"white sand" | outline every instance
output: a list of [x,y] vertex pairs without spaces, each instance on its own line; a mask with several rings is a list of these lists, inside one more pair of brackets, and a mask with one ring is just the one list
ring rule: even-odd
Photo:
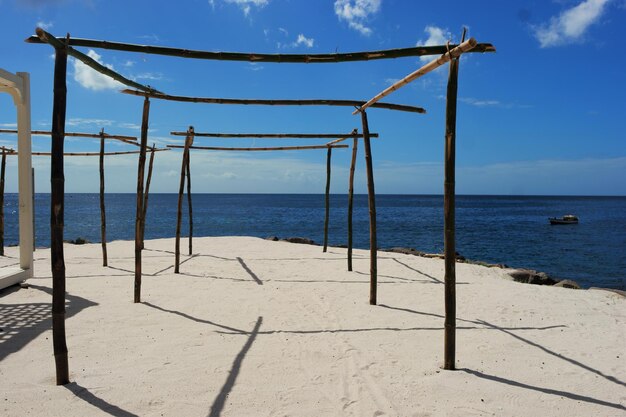
[[[173,239],[147,241],[144,256],[143,303],[133,304],[133,242],[109,243],[109,269],[101,266],[100,245],[65,246],[68,302],[67,337],[72,383],[66,387],[55,386],[50,314],[51,288],[49,250],[36,250],[35,278],[28,281],[31,287],[0,292],[0,415],[5,416],[208,416],[586,416],[626,416],[626,300],[608,291],[540,287],[507,281],[503,270],[463,264],[457,264],[457,304],[458,308],[457,371],[441,371],[443,348],[443,261],[381,252],[379,262],[379,306],[368,305],[368,251],[356,251],[355,272],[346,272],[345,249],[331,248],[325,255],[319,247],[240,237],[195,239],[193,257],[184,257],[180,275],[173,274]],[[13,258],[2,258],[2,266],[16,262]],[[8,255],[16,257],[16,248],[8,248]]]

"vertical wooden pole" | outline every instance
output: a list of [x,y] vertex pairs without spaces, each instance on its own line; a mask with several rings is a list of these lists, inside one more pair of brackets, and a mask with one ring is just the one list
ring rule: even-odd
[[446,105],[446,110],[444,184],[444,252],[445,262],[444,285],[445,310],[444,329],[444,370],[455,370],[456,294],[455,290],[456,282],[456,275],[455,266],[456,260],[455,237],[455,151],[456,117],[458,78],[458,58],[450,61],[449,75],[447,88]]
[[179,274],[180,256],[180,239],[182,224],[182,213],[183,195],[185,184],[186,166],[189,153],[189,148],[193,140],[193,126],[189,126],[188,133],[185,140],[185,146],[183,153],[181,167],[181,175],[179,189],[177,212],[177,221],[175,245],[175,267],[174,272]]
[[352,222],[353,218],[353,203],[354,181],[354,177],[355,169],[358,147],[358,138],[354,138],[353,141],[352,155],[349,178],[348,210],[348,246],[347,250],[348,262],[348,271],[353,271],[352,264],[353,240],[353,226]]
[[187,194],[188,206],[189,228],[189,235],[188,242],[189,250],[188,254],[192,256],[193,250],[193,245],[192,241],[193,237],[193,217],[192,202],[191,187],[190,164],[190,152],[188,149],[187,154],[186,172],[187,180]]
[[366,111],[361,111],[362,124],[367,177],[369,214],[370,230],[370,295],[369,302],[372,306],[377,304],[377,241],[376,218],[375,193],[370,138],[367,116]]
[[104,132],[103,128],[100,133],[100,149],[99,162],[100,184],[100,202],[101,224],[101,241],[103,262],[103,266],[108,266],[107,248],[106,231],[106,222],[105,201],[105,197],[104,193],[105,189],[104,162],[105,141]]
[[64,385],[69,383],[69,375],[68,352],[65,331],[65,305],[66,279],[63,248],[64,192],[64,144],[66,109],[66,94],[67,48],[55,48],[54,89],[51,144],[51,216],[50,220],[51,232],[51,264],[53,290],[52,301],[53,344],[56,370],[56,385]]
[[144,249],[145,231],[145,225],[147,213],[148,201],[151,179],[155,154],[155,144],[153,143],[151,150],[150,158],[148,168],[148,172],[145,189],[144,195],[143,208],[142,218],[141,233],[141,246],[142,250]]
[[329,197],[331,174],[331,164],[332,148],[328,146],[327,153],[327,173],[325,193],[325,211],[324,234],[324,239],[323,252],[327,252],[328,240],[329,215]]
[[4,256],[4,203],[5,181],[6,159],[6,153],[5,149],[2,149],[1,165],[0,170],[0,256]]
[[147,96],[144,101],[142,117],[141,134],[140,151],[138,161],[137,196],[135,231],[135,272],[134,295],[134,302],[137,303],[141,302],[142,261],[142,245],[143,203],[144,181],[145,164],[148,130],[150,102]]

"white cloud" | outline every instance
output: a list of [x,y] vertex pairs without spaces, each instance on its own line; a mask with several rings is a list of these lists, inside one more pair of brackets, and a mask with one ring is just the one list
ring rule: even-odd
[[83,118],[69,118],[66,123],[69,126],[97,126],[101,127],[112,126],[114,122],[111,120],[105,119]]
[[52,21],[47,22],[43,21],[38,21],[36,24],[36,26],[41,28],[45,30],[49,30],[50,29],[54,26]]
[[586,0],[576,6],[566,10],[557,17],[552,17],[548,23],[534,27],[534,34],[539,43],[542,48],[557,46],[574,42],[580,40],[590,26],[598,21],[602,15],[609,0]]
[[[427,46],[444,45],[451,39],[451,35],[448,29],[441,28],[436,26],[426,26],[424,32],[428,33],[428,38],[425,40],[418,40],[416,46]],[[423,62],[429,62],[434,58],[431,56],[420,56],[420,60]]]
[[135,65],[135,61],[129,60],[126,61],[126,62],[122,64],[125,67],[131,67]]
[[335,0],[334,8],[335,13],[339,19],[348,22],[349,27],[357,31],[365,36],[370,36],[373,30],[365,25],[369,19],[369,17],[379,12],[382,0]]
[[[74,67],[74,80],[84,87],[96,91],[115,89],[119,89],[124,87],[122,84],[103,74],[99,73],[77,59],[73,59]],[[114,71],[113,66],[103,63],[99,54],[92,50],[89,50],[87,55],[99,63]]]
[[17,123],[0,123],[0,128],[9,129],[16,129],[17,127]]
[[133,78],[140,80],[140,79],[151,80],[161,80],[163,79],[163,75],[161,73],[157,73],[148,72],[144,73],[140,73]]
[[[246,17],[248,16],[251,10],[252,6],[259,8],[261,8],[269,4],[269,0],[223,0],[225,3],[234,4],[238,6],[243,12]],[[213,1],[208,2],[213,6]]]
[[282,33],[283,33],[284,36],[288,36],[288,31],[285,29],[281,27],[279,27],[278,30]]
[[314,39],[305,37],[303,34],[299,34],[295,43],[297,45],[295,46],[304,45],[309,48],[312,48],[314,44]]

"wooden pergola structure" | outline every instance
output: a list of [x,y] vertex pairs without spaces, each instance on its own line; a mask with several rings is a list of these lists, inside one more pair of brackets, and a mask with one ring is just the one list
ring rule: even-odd
[[[469,52],[495,52],[493,45],[485,43],[480,44],[473,38],[465,41],[465,30],[460,45],[421,46],[409,48],[348,53],[322,54],[275,54],[212,52],[73,38],[57,38],[38,27],[35,35],[25,41],[32,43],[47,43],[55,49],[54,100],[52,119],[51,196],[52,211],[51,222],[51,254],[53,282],[53,338],[58,385],[69,383],[69,374],[64,322],[65,272],[63,260],[63,144],[65,127],[67,56],[72,56],[97,71],[135,89],[122,92],[144,97],[138,170],[135,239],[135,281],[134,302],[141,302],[142,230],[144,226],[144,173],[148,133],[150,98],[199,103],[274,105],[320,105],[357,107],[353,114],[360,113],[365,151],[370,225],[370,304],[376,304],[377,256],[375,191],[373,177],[370,135],[366,111],[369,107],[423,113],[425,110],[416,107],[383,103],[379,100],[401,87],[450,61],[446,107],[444,206],[445,305],[444,340],[444,369],[455,370],[455,318],[456,312],[455,289],[456,282],[455,263],[455,144],[458,65],[461,54]],[[74,48],[76,46],[197,59],[284,63],[336,63],[431,55],[439,56],[367,101],[341,100],[264,100],[207,98],[172,96],[126,78]]]
[[[139,154],[141,151],[121,151],[105,152],[105,140],[116,140],[126,144],[138,146],[137,138],[133,136],[116,135],[106,134],[103,128],[98,134],[76,132],[65,132],[65,137],[70,137],[100,139],[100,152],[64,152],[62,156],[77,157],[82,157],[99,156],[99,172],[100,188],[99,192],[101,223],[101,239],[103,266],[108,266],[106,229],[105,190],[105,175],[104,156]],[[3,206],[4,196],[5,169],[6,165],[6,156],[19,156],[18,152],[10,148],[0,147],[1,152],[0,175],[0,205]],[[144,206],[147,207],[148,194],[151,175],[155,152],[166,151],[170,149],[164,148],[157,148],[153,145],[150,149],[151,154],[148,177],[145,196],[144,195],[145,202]],[[2,207],[0,207],[0,255],[4,255],[4,213]],[[35,130],[31,131],[31,136],[52,136],[52,131]],[[0,134],[17,134],[18,130],[8,129],[0,129]],[[33,156],[51,156],[52,152],[29,152]]]
[[[193,220],[192,211],[190,168],[190,150],[229,151],[249,152],[260,151],[282,151],[327,149],[326,168],[325,210],[323,252],[327,252],[330,203],[331,158],[333,149],[349,148],[349,146],[340,143],[353,137],[353,155],[351,163],[351,174],[349,184],[348,237],[347,259],[348,263],[348,270],[352,272],[352,209],[354,172],[356,160],[356,149],[359,138],[364,138],[364,134],[359,134],[357,128],[348,134],[342,134],[280,133],[205,133],[197,132],[191,125],[188,130],[184,132],[174,131],[169,133],[173,136],[185,136],[185,145],[166,145],[172,149],[183,149],[177,211],[177,223],[175,245],[175,273],[179,273],[180,259],[180,244],[183,194],[185,189],[185,177],[187,188],[189,223],[189,249],[188,254],[192,255]],[[250,138],[273,139],[279,138],[302,139],[333,139],[332,141],[318,145],[267,147],[226,147],[204,146],[193,146],[195,137],[218,138]],[[370,138],[379,138],[378,133],[370,133]]]

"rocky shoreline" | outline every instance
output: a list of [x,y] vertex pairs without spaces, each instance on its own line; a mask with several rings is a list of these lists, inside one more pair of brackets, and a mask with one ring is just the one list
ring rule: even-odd
[[[574,289],[583,289],[577,282],[567,279],[559,279],[549,276],[547,273],[525,268],[512,268],[505,264],[494,264],[481,261],[467,259],[457,252],[456,261],[460,263],[474,264],[491,268],[498,268],[510,270],[508,273],[512,280],[516,282],[538,285],[544,285]],[[423,252],[410,247],[394,247],[387,249],[378,249],[384,252],[399,253],[428,258],[444,259],[444,255]],[[282,241],[299,244],[320,245],[311,239],[300,237],[296,237],[280,238],[276,236],[270,236],[265,240],[278,241]],[[614,291],[622,295],[626,295],[624,291],[609,289],[604,290]],[[335,246],[336,247],[345,248],[345,245]],[[605,288],[594,288],[595,289],[603,289]]]

